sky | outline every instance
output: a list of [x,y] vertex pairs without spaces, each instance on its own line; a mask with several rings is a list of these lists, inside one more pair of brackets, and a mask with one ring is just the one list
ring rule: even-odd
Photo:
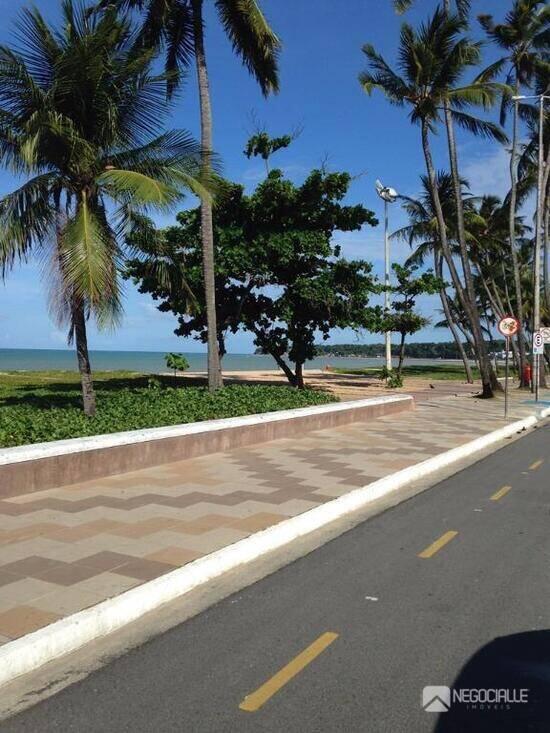
[[[213,0],[205,0],[206,48],[210,74],[214,127],[214,148],[222,158],[224,176],[252,190],[264,176],[263,160],[249,160],[241,153],[257,119],[273,135],[283,135],[298,127],[303,131],[290,147],[271,160],[298,184],[324,160],[332,170],[349,171],[354,177],[347,202],[364,204],[382,220],[381,202],[376,195],[373,182],[378,178],[402,194],[413,196],[419,192],[419,175],[424,172],[419,130],[408,122],[406,110],[390,106],[379,92],[368,98],[360,87],[356,76],[365,67],[361,46],[368,41],[393,65],[403,18],[394,13],[391,0],[261,0],[262,9],[283,42],[280,67],[280,93],[266,99],[233,52],[213,11]],[[66,334],[58,329],[48,314],[48,299],[39,264],[31,262],[15,268],[0,285],[0,348],[66,348]],[[166,351],[203,351],[201,343],[174,336],[175,316],[158,312],[150,296],[139,294],[133,285],[126,283],[124,320],[116,332],[100,332],[90,324],[89,341],[91,349]],[[476,195],[488,192],[504,195],[508,188],[506,151],[497,144],[457,133],[461,171]],[[371,260],[376,274],[383,275],[383,230],[381,226],[335,236],[335,242],[343,244],[343,255]],[[197,92],[191,73],[165,125],[199,134]],[[0,44],[13,41],[13,26],[25,0],[0,0]],[[511,3],[507,0],[473,0],[473,18],[480,12],[491,13],[499,20]],[[331,343],[380,342],[380,335],[333,331]],[[418,0],[405,19],[413,24],[426,18],[436,5],[435,0]],[[228,338],[228,350],[236,354],[254,351],[250,335],[243,333]],[[419,302],[421,311],[435,323],[441,318],[438,297],[424,297]],[[416,341],[449,340],[448,330],[428,327],[414,337]],[[437,167],[447,167],[445,139],[442,133],[432,142]],[[53,22],[58,15],[58,0],[39,0],[34,4]],[[407,223],[397,203],[391,206],[390,229],[395,229]],[[392,259],[403,262],[409,252],[407,244],[392,241]],[[8,172],[0,170],[0,195],[14,189],[16,183]],[[495,51],[489,47],[483,51],[487,64],[494,58]],[[481,36],[474,21],[472,33]],[[163,221],[170,224],[174,217],[168,216]]]

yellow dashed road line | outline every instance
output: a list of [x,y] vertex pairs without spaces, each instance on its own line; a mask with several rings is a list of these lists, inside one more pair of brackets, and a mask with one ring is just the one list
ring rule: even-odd
[[444,546],[448,543],[455,537],[458,535],[458,531],[448,531],[430,545],[420,553],[419,552],[418,557],[426,559],[430,558],[440,550]]
[[512,487],[510,486],[504,486],[501,488],[493,494],[490,498],[491,501],[497,501],[503,497],[510,491]]
[[246,696],[239,706],[241,710],[249,712],[254,712],[261,708],[268,700],[326,649],[331,644],[338,638],[338,634],[333,632],[327,632],[323,634],[254,692]]

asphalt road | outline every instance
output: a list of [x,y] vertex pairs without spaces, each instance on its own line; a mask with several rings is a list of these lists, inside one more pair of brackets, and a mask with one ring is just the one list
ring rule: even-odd
[[[117,660],[73,686],[0,725],[0,733],[56,731],[86,733],[243,732],[364,732],[399,733],[465,731],[550,731],[550,427],[544,427],[416,497],[368,521],[299,560]],[[425,685],[445,685],[458,689],[503,688],[517,700],[527,692],[527,703],[500,702],[497,709],[476,709],[453,701],[449,712],[426,712],[421,705]]]

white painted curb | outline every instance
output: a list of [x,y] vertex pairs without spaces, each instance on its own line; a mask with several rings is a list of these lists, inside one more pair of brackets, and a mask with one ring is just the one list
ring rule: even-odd
[[183,436],[209,433],[230,428],[235,428],[288,420],[315,415],[348,411],[359,408],[399,402],[410,402],[414,399],[409,395],[397,395],[373,397],[358,400],[332,403],[249,415],[168,426],[128,431],[26,445],[0,449],[0,465],[4,465],[81,452]]
[[442,468],[473,454],[519,431],[533,426],[541,419],[550,415],[550,407],[539,413],[517,421],[467,443],[397,472],[297,516],[291,518],[190,563],[183,567],[63,619],[0,647],[0,686],[96,639],[119,629],[144,615],[235,568],[258,558],[367,505],[374,501]]

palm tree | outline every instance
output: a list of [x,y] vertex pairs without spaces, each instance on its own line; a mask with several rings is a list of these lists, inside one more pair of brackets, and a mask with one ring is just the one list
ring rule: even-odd
[[[181,70],[189,66],[194,58],[196,70],[199,95],[201,126],[201,142],[205,155],[203,163],[206,174],[210,166],[208,152],[212,150],[212,120],[210,92],[204,38],[203,0],[99,0],[98,9],[114,5],[120,8],[136,8],[143,11],[144,19],[138,43],[146,47],[165,50],[166,69],[169,73],[168,94],[172,94],[181,76]],[[215,0],[214,4],[220,21],[236,53],[258,82],[264,95],[278,91],[278,55],[281,45],[278,38],[269,25],[256,0]],[[215,390],[223,385],[217,339],[215,295],[215,272],[212,207],[210,199],[203,199],[201,209],[201,229],[206,309],[208,328],[208,380],[210,389]]]
[[[470,10],[471,0],[455,0],[456,10],[457,14],[463,19],[467,18]],[[403,14],[413,6],[415,0],[394,0],[394,8],[398,14]],[[444,9],[446,13],[450,13],[450,0],[444,0]]]
[[0,45],[0,163],[27,180],[18,189],[0,198],[0,263],[4,276],[13,265],[36,254],[49,264],[53,306],[60,322],[68,327],[69,341],[75,341],[81,379],[84,411],[91,417],[96,409],[87,338],[87,320],[94,314],[100,327],[115,324],[121,312],[120,265],[123,259],[126,237],[136,223],[136,215],[147,210],[168,210],[181,200],[182,187],[190,188],[199,195],[207,196],[207,189],[201,182],[201,149],[186,133],[175,131],[155,136],[165,104],[165,75],[151,75],[152,53],[136,51],[133,45],[133,31],[129,20],[110,9],[102,17],[87,15],[83,7],[74,8],[72,0],[66,0],[62,5],[63,25],[59,31],[49,26],[37,9],[23,11],[19,24],[19,50]]
[[496,86],[480,78],[465,86],[457,86],[465,71],[479,62],[480,56],[479,44],[472,43],[466,38],[460,36],[466,24],[456,15],[447,16],[439,7],[430,20],[416,31],[408,24],[402,24],[398,66],[400,73],[395,72],[369,43],[363,47],[370,69],[359,76],[363,89],[369,94],[376,88],[383,91],[391,103],[401,106],[410,105],[410,121],[420,125],[423,150],[443,253],[460,303],[470,322],[482,373],[483,396],[491,397],[497,384],[488,356],[475,296],[466,270],[466,288],[462,283],[453,258],[447,235],[447,226],[439,197],[436,174],[430,146],[430,134],[434,133],[448,100],[453,122],[475,134],[502,141],[502,133],[498,126],[469,114],[464,110],[471,106],[480,104],[487,106],[495,100]]
[[[444,261],[442,256],[441,245],[429,182],[427,176],[421,176],[422,192],[419,198],[400,196],[403,208],[408,216],[409,224],[393,233],[391,237],[407,241],[410,247],[417,246],[406,262],[406,266],[415,265],[420,266],[424,264],[427,256],[431,253],[434,263],[434,273],[444,283]],[[444,286],[439,292],[446,323],[453,337],[464,366],[467,382],[474,383],[470,363],[465,350],[461,334],[456,325],[452,315],[449,294]],[[438,193],[446,221],[453,222],[456,218],[456,210],[452,177],[447,173],[438,171],[437,178]],[[456,236],[449,229],[449,238],[453,253],[457,253]],[[467,184],[463,180],[462,185],[464,195],[467,199],[467,205],[471,208],[471,200],[466,193]]]
[[[504,24],[495,24],[492,15],[478,15],[479,22],[489,38],[498,46],[505,51],[506,55],[493,64],[488,71],[493,75],[498,73],[507,66],[506,84],[513,88],[513,96],[519,96],[523,86],[530,86],[537,71],[543,65],[540,53],[542,49],[548,48],[548,32],[550,20],[550,8],[539,0],[515,0],[511,10],[506,14]],[[517,315],[520,326],[518,334],[518,342],[520,357],[520,383],[523,387],[523,366],[525,362],[524,321],[524,309],[520,270],[515,237],[515,224],[517,204],[518,164],[518,139],[519,103],[516,99],[513,103],[512,132],[512,142],[510,160],[510,175],[511,185],[509,215],[509,244],[513,270]],[[504,124],[511,101],[509,94],[503,94],[501,110],[501,124]]]

